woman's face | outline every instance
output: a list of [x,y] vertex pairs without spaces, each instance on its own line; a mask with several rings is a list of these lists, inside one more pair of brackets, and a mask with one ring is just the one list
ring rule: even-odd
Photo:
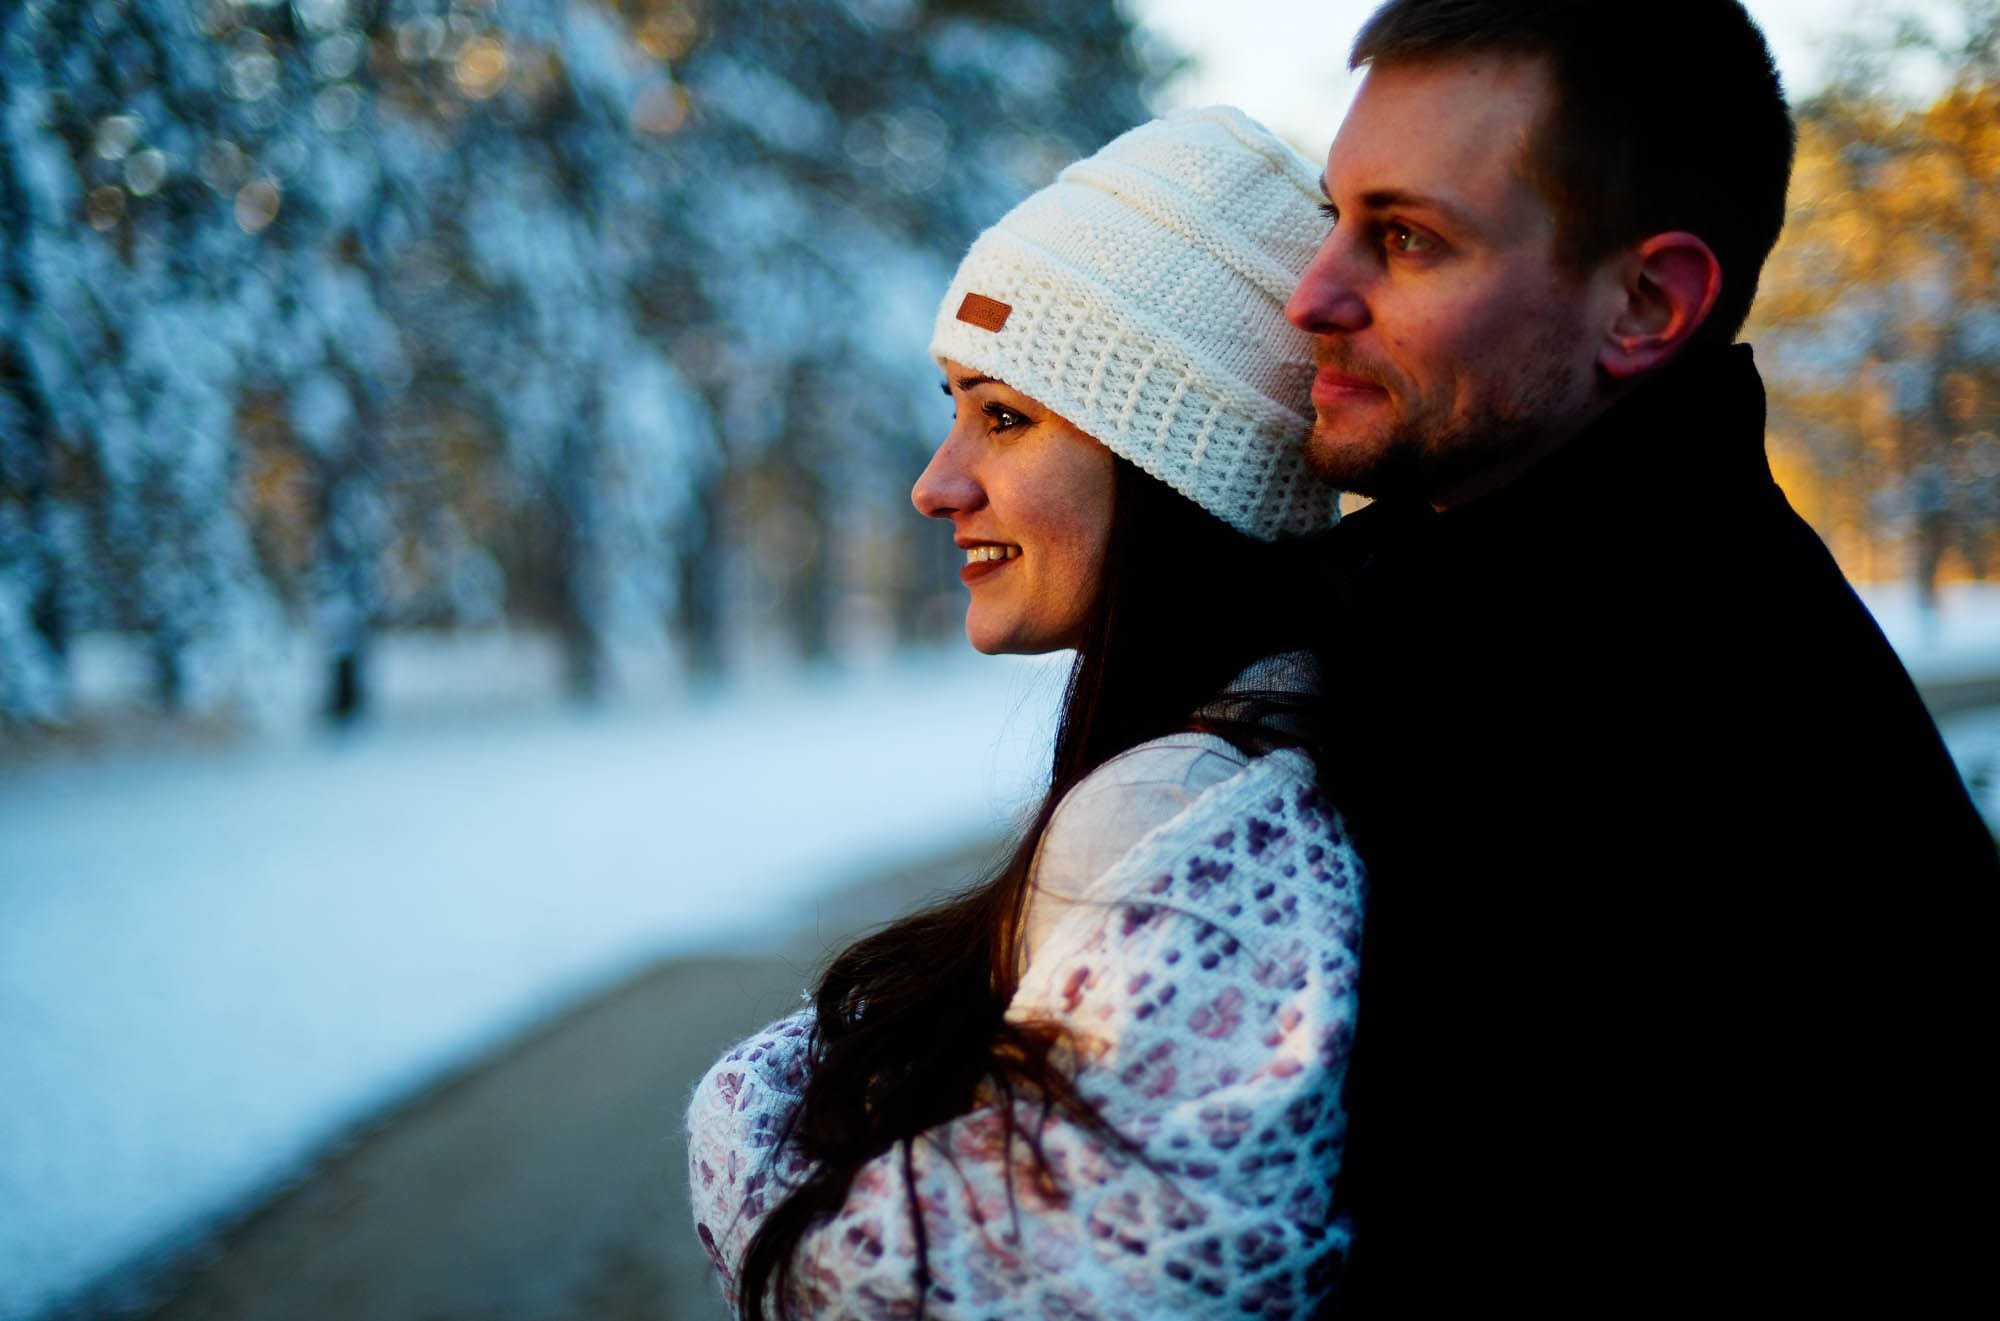
[[1080,642],[1095,599],[1110,531],[1114,485],[1114,458],[1108,449],[1044,406],[1001,383],[946,360],[946,388],[954,403],[954,424],[912,489],[913,504],[926,516],[950,520],[966,561],[960,573],[970,592],[965,630],[972,645],[982,653],[1037,653],[1074,647]]

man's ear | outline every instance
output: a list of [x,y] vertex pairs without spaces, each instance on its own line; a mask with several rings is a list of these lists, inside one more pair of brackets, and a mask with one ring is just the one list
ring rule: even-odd
[[1641,376],[1661,366],[1691,339],[1710,314],[1720,292],[1722,275],[1718,258],[1701,238],[1684,230],[1653,235],[1630,252],[1621,266],[1621,299],[1600,346],[1597,362],[1610,377],[1623,380]]

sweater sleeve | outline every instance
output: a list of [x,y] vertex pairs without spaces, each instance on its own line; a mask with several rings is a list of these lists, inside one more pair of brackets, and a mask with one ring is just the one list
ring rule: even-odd
[[[926,1311],[937,1318],[1037,1315],[1097,1318],[1306,1316],[1324,1295],[1348,1242],[1329,1200],[1345,1123],[1339,1096],[1351,1031],[1361,875],[1338,821],[1319,801],[1304,758],[1278,752],[1213,788],[1134,847],[1091,901],[1070,906],[1047,933],[1008,1012],[1014,1019],[1057,1022],[1071,1034],[1076,1081],[1130,1149],[1029,1101],[1016,1102],[1012,1140],[997,1108],[983,1107],[919,1136],[908,1154],[930,1264]],[[758,1218],[798,1168],[784,1152],[754,1147],[788,1103],[786,1033],[804,1031],[794,1018],[731,1053],[703,1083],[690,1116],[697,1216],[727,1281]],[[916,1237],[900,1148],[862,1168],[842,1209],[803,1241],[792,1305],[799,1316],[907,1317],[915,1304]]]
[[813,1018],[811,1010],[802,1010],[767,1027],[726,1053],[697,1084],[686,1118],[690,1189],[696,1233],[733,1300],[737,1272],[751,1238],[788,1183],[802,1177],[807,1167],[795,1150],[780,1141],[785,1126],[802,1093]]

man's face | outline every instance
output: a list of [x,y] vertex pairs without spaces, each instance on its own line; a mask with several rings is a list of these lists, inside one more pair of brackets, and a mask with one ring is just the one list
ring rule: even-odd
[[1323,180],[1333,227],[1288,303],[1288,319],[1316,337],[1315,424],[1308,450],[1314,465],[1339,484],[1364,494],[1413,496],[1446,506],[1494,489],[1574,433],[1600,406],[1594,361],[1616,284],[1571,278],[1557,267],[1555,217],[1521,170],[1525,147],[1547,90],[1547,70],[1537,58],[1469,56],[1371,69],[1329,152]]

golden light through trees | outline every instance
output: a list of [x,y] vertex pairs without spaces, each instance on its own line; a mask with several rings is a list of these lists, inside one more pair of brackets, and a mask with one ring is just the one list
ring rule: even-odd
[[1758,346],[1771,390],[1773,460],[1794,500],[1857,579],[1909,578],[1928,596],[1942,577],[1985,576],[2000,562],[2000,211],[2000,83],[1991,75],[1996,7],[1972,4],[1964,45],[1936,51],[1947,63],[1947,86],[1928,106],[1901,105],[1877,82],[1854,76],[1801,108],[1799,152],[1786,231],[1766,271],[1748,338]]

